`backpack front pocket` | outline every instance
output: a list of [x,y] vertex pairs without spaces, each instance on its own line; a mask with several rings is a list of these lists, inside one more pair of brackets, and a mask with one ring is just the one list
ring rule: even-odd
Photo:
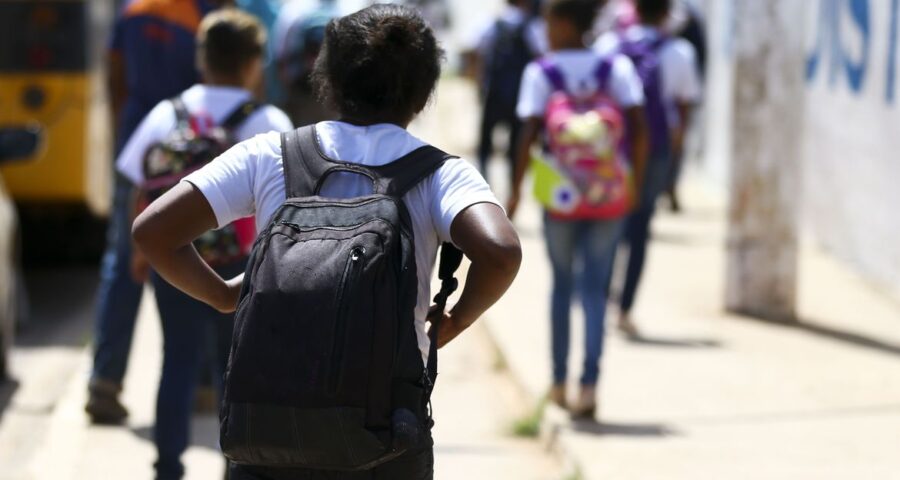
[[359,246],[353,246],[350,251],[335,302],[337,313],[334,324],[333,333],[333,340],[330,365],[331,369],[328,379],[327,391],[332,395],[336,393],[342,369],[344,349],[346,345],[348,323],[356,293],[360,275],[365,265],[366,248]]

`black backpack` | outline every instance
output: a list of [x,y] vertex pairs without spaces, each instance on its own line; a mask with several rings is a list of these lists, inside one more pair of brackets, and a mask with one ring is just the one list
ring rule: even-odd
[[[453,156],[427,145],[385,166],[369,167],[327,159],[318,147],[314,125],[282,134],[282,150],[287,199],[256,242],[248,264],[235,319],[233,343],[226,374],[224,402],[220,417],[220,442],[227,459],[239,464],[324,470],[367,470],[412,449],[431,446],[429,397],[436,377],[437,357],[436,324],[430,329],[431,345],[426,368],[418,347],[414,318],[418,287],[412,225],[402,196]],[[352,172],[372,179],[375,194],[357,198],[335,199],[318,196],[326,178],[334,172]],[[443,284],[434,301],[442,310],[458,282],[452,277],[462,258],[462,252],[446,244],[442,247],[439,274]]]

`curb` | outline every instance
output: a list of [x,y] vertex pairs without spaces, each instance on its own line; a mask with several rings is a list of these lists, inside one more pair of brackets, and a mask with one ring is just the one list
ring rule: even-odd
[[[563,464],[563,478],[567,480],[583,480],[582,463],[572,449],[564,431],[572,424],[567,411],[553,404],[546,403],[543,407],[539,424],[537,439],[544,449]],[[499,360],[500,369],[511,379],[524,403],[537,407],[545,400],[541,397],[531,394],[525,383],[509,365],[506,353],[497,341],[490,321],[486,317],[481,320],[484,324],[487,335],[486,336],[491,349]]]

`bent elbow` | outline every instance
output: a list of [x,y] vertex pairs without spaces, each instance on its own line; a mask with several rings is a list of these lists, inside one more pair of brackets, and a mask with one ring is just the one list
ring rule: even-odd
[[488,263],[498,270],[511,276],[515,276],[519,270],[522,260],[522,249],[517,235],[513,237],[492,242],[486,248],[482,258],[487,263]]

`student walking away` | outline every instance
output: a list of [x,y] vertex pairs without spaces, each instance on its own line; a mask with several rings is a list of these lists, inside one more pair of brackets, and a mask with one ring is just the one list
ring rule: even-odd
[[[281,6],[281,0],[235,0],[235,6],[255,16],[269,32],[273,31],[277,16]],[[280,101],[284,95],[280,87],[280,82],[278,78],[277,66],[269,54],[270,51],[267,44],[265,59],[264,80],[259,97],[270,103],[276,103]]]
[[[697,69],[701,86],[705,77],[706,61],[706,29],[702,16],[696,7],[686,0],[677,0],[673,5],[673,11],[668,22],[667,28],[672,34],[685,40],[693,46],[696,56],[695,65]],[[681,204],[678,192],[678,185],[683,167],[684,157],[698,152],[686,152],[691,148],[695,149],[703,142],[695,137],[701,134],[698,123],[702,122],[697,115],[701,109],[697,103],[699,99],[691,106],[690,122],[685,125],[685,145],[678,157],[673,157],[673,164],[665,193],[672,211],[676,213],[681,211]]]
[[[266,31],[253,16],[234,9],[222,9],[204,17],[198,32],[198,63],[203,82],[156,106],[138,127],[117,161],[118,170],[137,186],[136,207],[140,210],[179,182],[187,174],[204,166],[236,142],[266,132],[292,130],[292,125],[286,115],[275,107],[257,104],[251,93],[261,83]],[[199,369],[206,365],[202,360],[206,344],[211,343],[217,347],[214,378],[221,378],[231,344],[232,314],[224,314],[178,290],[157,275],[151,275],[162,326],[164,354],[162,372],[158,392],[154,435],[158,456],[155,466],[158,479],[179,479],[185,471],[180,458],[188,444],[191,408]],[[243,273],[248,253],[255,238],[254,220],[245,218],[222,224],[222,228],[206,233],[194,242],[203,259],[219,275],[230,277]],[[139,283],[148,277],[148,266],[141,253],[135,250],[132,260],[132,274]]]
[[279,42],[275,52],[275,59],[277,66],[279,79],[286,93],[283,104],[294,123],[299,126],[335,118],[336,113],[328,109],[326,105],[318,99],[312,86],[311,77],[314,64],[322,46],[325,28],[329,21],[341,15],[341,6],[337,0],[318,0],[297,2],[296,0],[283,8],[276,27],[284,29],[284,33],[278,32]]
[[478,154],[481,173],[487,177],[487,167],[494,150],[493,136],[496,127],[501,126],[508,130],[509,138],[506,150],[510,173],[512,175],[516,143],[521,124],[516,114],[516,107],[522,74],[527,64],[541,53],[540,31],[532,20],[532,0],[508,0],[507,6],[496,21],[487,28],[478,42],[479,74],[480,94],[482,102],[482,116],[479,137]]
[[628,218],[623,239],[628,248],[628,263],[619,301],[620,310],[618,326],[626,335],[635,336],[639,332],[630,315],[643,269],[650,232],[650,226],[658,196],[667,188],[674,157],[680,159],[686,127],[690,121],[690,107],[699,99],[700,87],[693,47],[685,40],[666,36],[661,27],[669,16],[670,0],[637,0],[636,4],[641,23],[621,33],[609,33],[599,38],[594,48],[602,55],[620,51],[632,59],[643,82],[650,135],[650,153],[642,183],[638,208]]
[[[207,0],[133,0],[124,7],[115,23],[108,59],[110,97],[115,121],[115,150],[117,155],[146,114],[159,102],[179,93],[197,82],[198,78],[195,66],[195,33],[201,18],[212,9],[228,2]],[[121,423],[127,416],[127,411],[118,399],[126,369],[142,286],[130,277],[131,243],[130,239],[132,184],[122,176],[116,177],[106,248],[102,261],[95,322],[94,357],[86,409],[93,423]]]
[[646,139],[642,106],[644,99],[640,81],[630,60],[620,54],[602,56],[586,47],[583,39],[592,26],[597,3],[589,0],[551,0],[546,13],[551,53],[527,66],[523,79],[517,112],[525,123],[518,153],[514,183],[508,211],[513,216],[520,200],[520,186],[530,161],[532,145],[540,139],[542,148],[531,161],[534,179],[534,193],[544,208],[544,231],[553,273],[551,308],[553,383],[549,397],[556,404],[567,408],[566,389],[571,307],[577,265],[581,264],[582,286],[581,296],[585,317],[585,349],[579,395],[569,410],[576,417],[594,418],[600,362],[603,345],[607,287],[623,220],[632,207],[635,195],[633,172],[642,168],[646,154]]
[[[183,181],[148,207],[135,222],[133,237],[157,272],[174,286],[224,312],[236,311],[235,339],[226,376],[220,440],[236,479],[433,479],[430,395],[437,373],[437,351],[470,326],[507,290],[519,267],[521,252],[517,235],[484,179],[471,164],[446,154],[409,134],[405,128],[426,105],[439,77],[442,52],[431,29],[413,9],[396,5],[376,5],[329,23],[313,76],[316,86],[340,114],[340,121],[325,121],[284,134],[270,133],[241,143]],[[260,232],[244,276],[224,277],[209,268],[190,242],[207,231],[253,214]],[[452,275],[461,258],[460,250],[472,261],[459,301],[445,313],[446,298],[457,284]],[[439,275],[443,284],[431,304],[430,281],[442,241]]]

